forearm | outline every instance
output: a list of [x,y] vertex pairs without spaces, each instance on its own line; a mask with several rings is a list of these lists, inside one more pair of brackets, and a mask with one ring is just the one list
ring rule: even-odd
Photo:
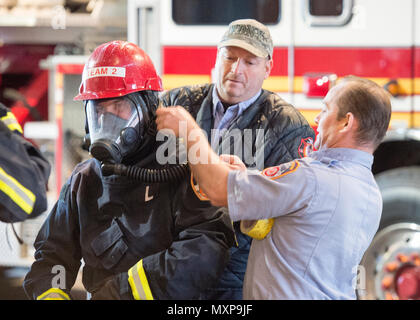
[[0,187],[0,202],[3,210],[0,213],[0,220],[7,222],[16,222],[35,217],[43,213],[47,208],[47,204],[46,189],[50,167],[48,161],[44,159],[35,147],[18,134],[14,133],[7,128],[8,132],[0,132],[0,160],[1,164],[0,177],[2,184]]
[[227,206],[227,188],[228,174],[232,169],[229,164],[219,159],[219,157],[211,148],[206,137],[198,126],[188,128],[188,139],[183,138],[187,142],[188,156],[188,162],[192,172],[196,180],[204,192],[213,204],[217,206]]

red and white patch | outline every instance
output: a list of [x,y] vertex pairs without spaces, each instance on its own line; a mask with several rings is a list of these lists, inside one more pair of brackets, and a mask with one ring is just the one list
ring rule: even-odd
[[298,153],[300,158],[306,157],[313,149],[313,139],[310,137],[306,137],[308,138],[303,138],[302,137],[301,142],[298,148]]
[[279,178],[296,171],[300,165],[298,161],[294,160],[293,162],[286,163],[281,165],[264,169],[261,173],[265,176],[272,180],[278,179]]
[[263,174],[268,177],[272,177],[276,176],[276,175],[280,170],[280,166],[275,166],[277,167],[272,167],[268,168],[263,171]]

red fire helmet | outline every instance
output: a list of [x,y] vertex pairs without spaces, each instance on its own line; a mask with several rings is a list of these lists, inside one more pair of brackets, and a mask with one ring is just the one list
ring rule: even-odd
[[94,50],[84,67],[82,78],[82,82],[79,89],[79,93],[73,100],[86,100],[119,97],[138,91],[149,90],[158,91],[162,91],[162,83],[161,79],[157,74],[153,64],[150,58],[144,51],[134,44],[128,42],[116,40],[101,45]]

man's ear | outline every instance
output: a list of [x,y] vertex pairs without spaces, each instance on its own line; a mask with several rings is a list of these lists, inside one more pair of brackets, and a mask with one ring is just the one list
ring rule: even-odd
[[353,113],[349,112],[340,120],[341,125],[341,129],[339,131],[344,133],[345,132],[349,132],[353,130],[358,127],[358,122],[356,118],[354,117]]
[[272,59],[265,61],[265,68],[266,70],[264,79],[267,79],[269,76],[271,72],[273,65],[273,61]]

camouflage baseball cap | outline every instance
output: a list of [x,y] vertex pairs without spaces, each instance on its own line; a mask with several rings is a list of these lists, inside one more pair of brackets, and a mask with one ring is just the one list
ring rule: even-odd
[[234,46],[242,48],[250,52],[259,57],[265,58],[266,57],[272,58],[273,50],[273,42],[268,28],[261,23],[253,19],[242,19],[233,21],[229,24],[228,28],[218,46],[218,48],[229,46]]

